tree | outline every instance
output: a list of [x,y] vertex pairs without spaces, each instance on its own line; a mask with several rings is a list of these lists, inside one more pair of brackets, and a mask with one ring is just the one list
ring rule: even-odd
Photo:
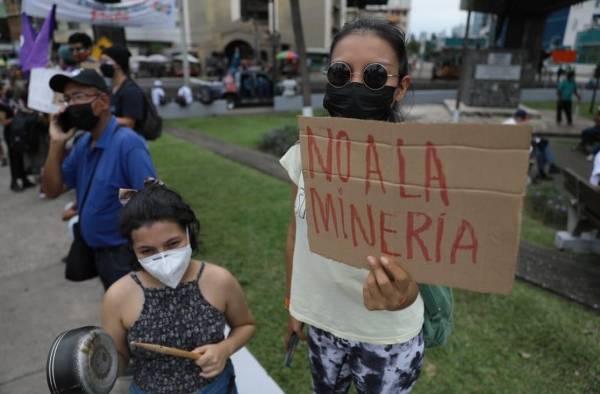
[[307,65],[307,59],[303,31],[300,8],[299,0],[290,0],[290,6],[292,19],[292,23],[294,32],[296,47],[299,57],[299,64],[302,82],[303,100],[303,116],[312,116],[313,114],[311,102],[311,91]]

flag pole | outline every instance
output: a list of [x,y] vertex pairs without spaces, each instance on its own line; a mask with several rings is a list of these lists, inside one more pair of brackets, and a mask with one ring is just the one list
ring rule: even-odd
[[181,38],[181,51],[183,71],[183,75],[184,85],[190,86],[190,68],[188,56],[188,44],[187,39],[188,33],[187,28],[188,28],[186,16],[187,0],[178,0],[179,15],[179,19]]

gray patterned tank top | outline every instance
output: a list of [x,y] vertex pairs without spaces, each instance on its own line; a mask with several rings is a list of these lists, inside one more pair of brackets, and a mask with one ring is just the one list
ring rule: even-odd
[[[143,342],[178,348],[190,351],[197,347],[220,342],[224,339],[225,314],[213,306],[204,298],[199,288],[198,283],[206,264],[202,262],[196,280],[178,284],[176,288],[145,288],[135,273],[130,274],[134,281],[143,288],[145,300],[139,317],[129,330],[127,336],[128,344],[132,341]],[[146,392],[159,394],[182,393],[191,393],[199,390],[212,380],[200,377],[200,370],[193,360],[178,358],[135,348],[130,350],[134,382]]]

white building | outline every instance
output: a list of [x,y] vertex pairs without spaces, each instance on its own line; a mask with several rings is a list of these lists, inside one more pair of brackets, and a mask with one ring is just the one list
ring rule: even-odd
[[600,0],[588,0],[588,1],[572,5],[570,8],[569,14],[563,40],[563,45],[566,47],[575,48],[577,33],[600,25]]

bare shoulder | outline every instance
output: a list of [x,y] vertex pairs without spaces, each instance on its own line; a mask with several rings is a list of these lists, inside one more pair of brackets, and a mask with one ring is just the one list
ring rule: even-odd
[[235,277],[225,268],[215,264],[207,262],[205,262],[205,266],[204,271],[202,277],[213,283],[217,283],[221,285],[225,285],[236,281]]
[[130,275],[125,275],[112,285],[106,292],[104,296],[103,303],[108,304],[114,306],[122,305],[124,301],[129,300],[134,293],[140,290],[139,286],[133,279]]

